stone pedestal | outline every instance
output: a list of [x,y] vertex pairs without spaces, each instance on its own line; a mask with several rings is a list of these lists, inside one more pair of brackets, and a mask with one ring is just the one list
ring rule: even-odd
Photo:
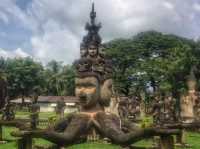
[[174,149],[174,141],[173,136],[161,136],[160,139],[160,149]]
[[32,149],[32,138],[29,136],[27,136],[18,140],[18,149]]

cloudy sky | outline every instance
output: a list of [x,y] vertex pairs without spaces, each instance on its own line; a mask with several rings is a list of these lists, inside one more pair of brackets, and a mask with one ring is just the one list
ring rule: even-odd
[[[46,63],[53,59],[60,61],[63,61],[67,64],[73,63],[74,59],[79,58],[79,46],[83,36],[86,32],[84,30],[84,25],[89,19],[89,15],[92,0],[1,0],[0,5],[0,56],[7,57],[23,57],[30,56],[39,61]],[[100,33],[104,42],[116,38],[125,37],[129,37],[134,35],[141,31],[154,30],[160,31],[166,33],[174,34],[189,38],[197,39],[200,35],[200,0],[94,0],[97,13],[97,19],[102,23],[103,27]]]

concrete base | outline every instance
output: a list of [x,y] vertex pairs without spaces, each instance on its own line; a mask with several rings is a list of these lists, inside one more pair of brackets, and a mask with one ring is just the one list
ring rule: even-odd
[[184,144],[176,143],[175,145],[176,147],[185,148],[191,148],[192,146],[192,145],[185,143]]
[[6,141],[0,141],[0,144],[6,144],[8,142]]

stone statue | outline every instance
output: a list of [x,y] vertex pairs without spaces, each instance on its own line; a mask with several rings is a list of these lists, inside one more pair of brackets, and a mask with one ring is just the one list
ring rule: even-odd
[[[136,128],[136,126],[129,122],[125,121],[121,121],[117,115],[111,113],[105,112],[105,107],[109,106],[112,94],[112,87],[113,83],[111,78],[112,74],[110,70],[111,66],[106,62],[108,60],[104,59],[105,63],[101,63],[101,67],[103,67],[105,71],[102,73],[93,70],[94,64],[94,60],[90,61],[92,62],[83,72],[80,66],[82,59],[84,59],[89,62],[90,58],[82,58],[74,64],[78,67],[75,68],[77,69],[75,83],[75,94],[79,99],[80,109],[80,113],[73,113],[68,115],[56,124],[44,130],[41,130],[29,132],[22,132],[22,134],[30,134],[35,137],[43,138],[59,145],[60,146],[68,146],[82,141],[86,141],[88,137],[92,134],[97,134],[103,138],[108,138],[112,143],[121,145],[122,146],[127,146],[144,138],[150,137],[156,135],[162,134],[177,133],[177,131],[172,130],[166,131],[160,130],[157,128]],[[91,24],[87,23],[88,36],[84,37],[86,43],[93,40],[99,45],[101,40],[98,34],[97,35],[100,26],[96,25],[95,22],[96,13],[94,11],[94,3],[93,5],[91,15]]]
[[140,109],[140,103],[137,98],[137,97],[130,98],[128,97],[121,97],[121,100],[120,98],[118,109],[120,118],[122,119],[126,119],[129,120],[134,121],[139,117]]
[[129,116],[128,111],[128,97],[121,97],[119,103],[118,109],[119,115],[121,119],[128,119],[128,114]]
[[91,58],[96,58],[98,54],[98,48],[95,44],[95,42],[91,42],[89,45],[88,50],[88,57]]
[[128,119],[133,120],[131,121],[135,121],[139,118],[140,112],[140,102],[138,97],[134,96],[131,98],[129,98],[128,110],[129,116],[128,114]]
[[200,121],[200,92],[197,92],[196,95],[197,97],[195,101],[194,110],[195,119],[196,121]]
[[64,98],[61,98],[61,99],[57,101],[56,111],[56,115],[57,113],[61,119],[62,118],[64,117],[64,111],[66,106],[64,100]]
[[188,92],[182,95],[180,99],[181,116],[182,120],[186,123],[188,123],[193,122],[195,118],[194,117],[194,105],[196,98],[197,100],[196,91],[196,87],[197,81],[196,83],[196,78],[193,71],[195,70],[191,69],[190,75],[188,77],[187,82]]
[[3,73],[0,69],[0,109],[4,107],[7,94],[7,83],[5,79],[4,77],[3,79]]
[[87,47],[85,47],[83,43],[80,45],[80,55],[83,59],[84,56],[85,58],[88,53]]
[[10,103],[9,99],[8,101],[8,96],[6,99],[6,103],[4,109],[3,107],[2,116],[2,120],[9,121],[14,120],[15,119],[14,106],[12,103]]
[[153,114],[153,119],[155,124],[160,124],[163,118],[163,111],[164,105],[163,101],[162,101],[160,96],[158,95],[156,95],[153,102],[152,107],[152,109],[151,113]]
[[32,104],[30,106],[30,111],[31,115],[30,113],[31,124],[31,128],[32,130],[36,129],[38,124],[39,124],[39,115],[40,107],[38,103],[37,104],[38,100],[38,94],[35,88],[34,91],[34,92],[32,96]]
[[176,118],[176,113],[175,109],[176,103],[175,99],[170,95],[168,96],[166,96],[164,100],[164,121],[170,123],[172,123],[176,121],[177,117]]

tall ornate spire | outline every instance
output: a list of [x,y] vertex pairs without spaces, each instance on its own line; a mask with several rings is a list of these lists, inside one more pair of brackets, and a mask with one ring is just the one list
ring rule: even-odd
[[106,79],[111,78],[112,72],[112,68],[111,61],[106,59],[104,54],[102,45],[101,44],[101,38],[98,32],[100,31],[101,25],[100,23],[96,24],[95,20],[96,16],[95,8],[94,7],[94,3],[92,3],[92,9],[90,13],[90,22],[87,22],[85,28],[87,31],[88,32],[86,36],[83,37],[83,40],[81,44],[80,51],[81,58],[75,62],[75,64],[77,72],[77,76],[81,77],[90,75],[94,75],[98,77],[98,79],[102,81]]
[[92,3],[92,9],[90,13],[90,23],[88,22],[86,23],[85,28],[88,32],[89,33],[85,36],[84,37],[81,45],[87,48],[90,46],[88,45],[92,43],[94,44],[98,47],[100,46],[101,42],[101,38],[98,32],[99,32],[99,31],[101,27],[101,23],[96,24],[95,20],[96,16],[95,8],[94,7],[94,3]]
[[95,24],[96,13],[94,9],[94,1],[92,4],[92,10],[90,14],[91,22],[91,24]]

